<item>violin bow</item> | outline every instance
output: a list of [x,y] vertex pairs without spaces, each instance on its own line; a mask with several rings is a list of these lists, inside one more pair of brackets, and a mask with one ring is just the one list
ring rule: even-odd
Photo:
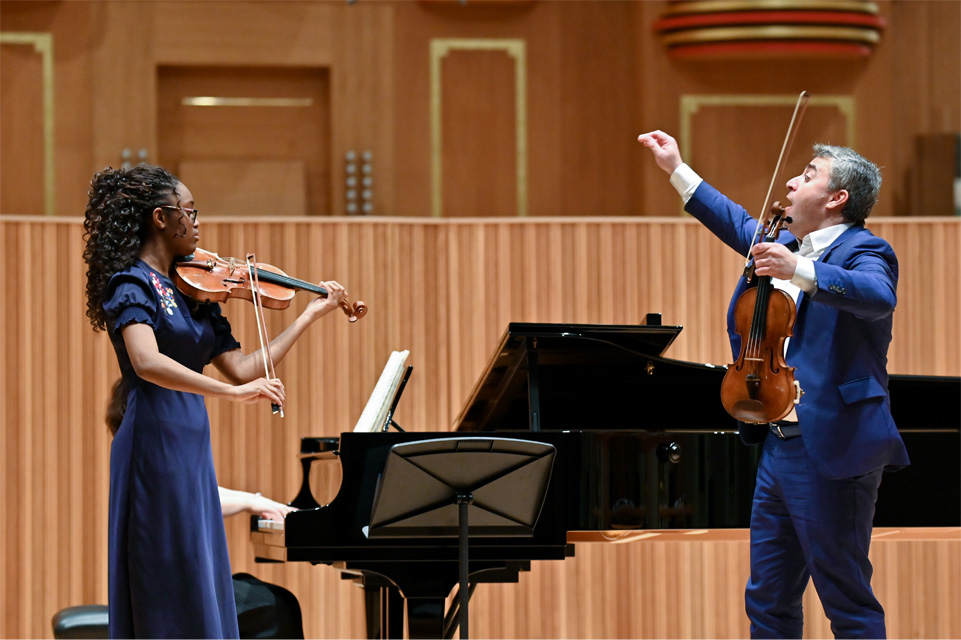
[[[249,276],[251,280],[251,286],[258,332],[264,363],[266,377],[271,380],[276,378],[269,346],[269,338],[266,334],[266,329],[259,287],[259,280],[256,265],[255,253],[247,253],[246,262]],[[271,406],[273,414],[279,414],[280,418],[284,417],[283,407],[272,402]]]
[[760,213],[757,227],[745,260],[745,274],[749,272],[751,260],[751,250],[756,243],[760,234],[767,223],[767,217],[773,190],[778,181],[783,162],[790,151],[793,142],[811,94],[806,91],[802,91],[797,100],[786,137],[783,143],[781,151]]

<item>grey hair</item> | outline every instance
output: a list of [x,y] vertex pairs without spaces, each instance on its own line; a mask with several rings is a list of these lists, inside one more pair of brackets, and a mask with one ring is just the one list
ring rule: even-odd
[[815,157],[831,159],[829,191],[848,190],[849,197],[842,211],[845,220],[858,224],[863,222],[869,215],[877,200],[882,181],[882,177],[878,167],[850,148],[832,145],[814,144]]

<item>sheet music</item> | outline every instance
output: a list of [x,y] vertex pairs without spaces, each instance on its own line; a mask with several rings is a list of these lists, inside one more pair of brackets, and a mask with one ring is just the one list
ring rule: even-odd
[[362,413],[353,430],[355,432],[375,432],[381,430],[392,401],[402,379],[409,350],[393,351]]

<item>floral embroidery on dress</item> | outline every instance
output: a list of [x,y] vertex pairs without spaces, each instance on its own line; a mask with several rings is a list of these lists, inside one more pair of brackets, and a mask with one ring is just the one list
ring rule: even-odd
[[156,273],[152,272],[150,273],[152,283],[160,296],[160,300],[161,306],[167,315],[173,315],[173,309],[177,307],[174,297],[172,288],[164,286],[160,281]]

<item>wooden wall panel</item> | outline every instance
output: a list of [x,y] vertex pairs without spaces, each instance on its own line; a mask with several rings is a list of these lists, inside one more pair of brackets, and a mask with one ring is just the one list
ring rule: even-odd
[[[543,146],[547,152],[557,149],[555,175],[544,171],[542,165],[531,163],[531,192],[538,192],[542,198],[553,192],[559,200],[556,206],[541,206],[531,210],[536,215],[641,215],[640,200],[643,190],[637,178],[641,166],[649,160],[635,148],[638,122],[635,115],[637,106],[648,102],[661,87],[644,86],[635,81],[637,71],[646,61],[633,55],[637,41],[648,38],[650,25],[641,18],[640,9],[644,2],[609,3],[599,12],[597,2],[542,3],[555,12],[560,44],[556,59],[532,55],[532,64],[537,60],[558,74],[559,97],[551,102],[542,102],[540,111],[532,113],[532,122],[542,126],[531,133],[531,146]],[[557,118],[560,125],[556,132],[543,128],[544,118]],[[536,17],[537,24],[549,18],[543,14]],[[548,60],[557,67],[547,66]]]
[[[157,138],[163,134],[156,129],[157,89],[155,43],[183,44],[191,39],[179,29],[162,29],[155,23],[157,4],[152,2],[122,3],[92,3],[86,6],[89,15],[88,32],[79,31],[86,37],[76,56],[87,58],[91,67],[90,84],[84,91],[58,95],[57,102],[67,108],[75,101],[90,104],[92,134],[84,162],[69,182],[62,183],[62,199],[58,200],[57,214],[69,215],[82,211],[86,203],[86,191],[91,173],[107,166],[116,167],[122,165],[124,149],[130,150],[134,164],[143,149],[148,162],[157,163]],[[71,40],[70,29],[56,35],[57,40]]]
[[454,45],[437,63],[440,67],[438,86],[431,88],[440,95],[431,98],[439,103],[438,123],[432,123],[441,139],[432,141],[439,154],[432,159],[439,174],[432,185],[441,197],[441,207],[433,213],[447,217],[473,217],[485,215],[514,216],[526,214],[526,200],[523,211],[519,208],[517,170],[519,160],[526,164],[526,159],[519,156],[519,147],[526,149],[526,138],[518,145],[518,128],[525,134],[526,113],[517,114],[516,76],[519,71],[526,71],[526,61],[521,60],[522,69],[517,69],[517,52],[494,49],[495,43],[488,41],[468,41],[464,46]]
[[[90,58],[85,50],[91,15],[90,7],[79,3],[55,6],[50,4],[7,2],[0,1],[0,12],[5,45],[0,49],[0,57],[4,57],[13,49],[29,50],[29,47],[7,47],[7,34],[30,33],[49,39],[52,45],[50,60],[52,64],[50,83],[44,92],[52,97],[53,119],[49,122],[43,122],[40,134],[27,121],[42,117],[43,105],[36,100],[30,85],[34,78],[11,74],[5,66],[1,101],[15,103],[15,115],[5,110],[0,121],[0,128],[4,129],[0,165],[4,188],[14,188],[29,192],[40,189],[44,206],[37,210],[2,208],[5,213],[42,213],[77,212],[66,207],[79,202],[83,195],[72,198],[76,177],[90,174],[92,100],[85,96],[91,93]],[[50,163],[44,170],[45,176],[38,178],[33,172],[27,181],[21,169],[45,164]],[[38,109],[27,120],[20,110],[25,107]],[[44,136],[50,140],[51,154],[44,158]],[[14,128],[13,141],[8,137],[7,128]]]
[[[683,360],[718,363],[730,361],[723,326],[729,292],[741,262],[690,218],[500,220],[324,219],[286,218],[269,223],[211,218],[201,222],[202,245],[227,256],[256,250],[258,258],[305,279],[337,279],[371,308],[368,316],[351,326],[339,312],[323,318],[277,369],[288,388],[287,418],[275,419],[266,407],[209,401],[217,473],[222,485],[289,500],[299,487],[298,442],[302,436],[332,436],[352,428],[391,350],[409,348],[415,370],[395,419],[409,431],[448,430],[509,321],[639,323],[647,312],[662,312],[664,322],[685,327],[667,355]],[[0,484],[7,515],[0,527],[0,637],[50,637],[50,616],[65,605],[106,601],[106,536],[109,438],[102,418],[110,385],[119,373],[107,336],[93,333],[85,318],[82,226],[79,219],[2,216],[0,222],[3,309],[0,348],[9,366],[0,368],[3,397]],[[471,607],[472,634],[487,637],[746,637],[741,594],[747,571],[747,545],[742,539],[690,543],[578,544],[576,559],[538,564],[515,585],[482,585]],[[961,313],[958,288],[950,276],[960,270],[961,219],[872,219],[873,230],[890,240],[900,255],[902,273],[890,364],[893,373],[961,375]],[[950,604],[961,598],[961,540],[878,540],[871,552],[876,562],[875,588],[889,613],[889,635],[906,637],[959,637],[961,621]],[[288,586],[300,599],[310,637],[364,637],[361,594],[327,567],[254,565],[248,544],[245,517],[227,522],[233,568]],[[248,304],[231,300],[225,308],[242,343],[250,350],[257,340]],[[829,635],[813,592],[808,590],[808,638]],[[273,335],[308,302],[301,293],[288,310],[267,315]],[[332,497],[340,483],[336,466],[316,477],[317,492]]]
[[[641,183],[635,179],[644,160],[635,144],[638,104],[649,99],[636,81],[639,61],[633,57],[635,39],[645,39],[650,26],[637,21],[637,2],[538,2],[530,3],[395,3],[396,42],[392,57],[395,75],[407,90],[396,94],[394,189],[392,215],[421,216],[431,211],[431,159],[429,122],[422,116],[430,111],[430,88],[423,61],[433,39],[515,39],[524,41],[527,53],[527,173],[528,215],[535,216],[628,215],[640,212]],[[494,165],[485,158],[474,164],[470,178],[480,184],[513,180],[512,167]],[[461,100],[470,100],[483,82],[460,72]],[[499,104],[512,89],[512,84],[502,84],[499,93],[488,98]],[[501,138],[506,132],[494,132],[490,135]]]
[[[0,132],[0,164],[4,169],[4,178],[0,184],[0,210],[26,214],[44,214],[46,205],[44,160],[46,151],[43,121],[44,92],[53,86],[45,87],[43,63],[44,55],[35,45],[40,34],[21,34],[25,41],[2,40],[0,62],[0,119],[16,126],[4,126]],[[25,38],[34,38],[33,43]]]

